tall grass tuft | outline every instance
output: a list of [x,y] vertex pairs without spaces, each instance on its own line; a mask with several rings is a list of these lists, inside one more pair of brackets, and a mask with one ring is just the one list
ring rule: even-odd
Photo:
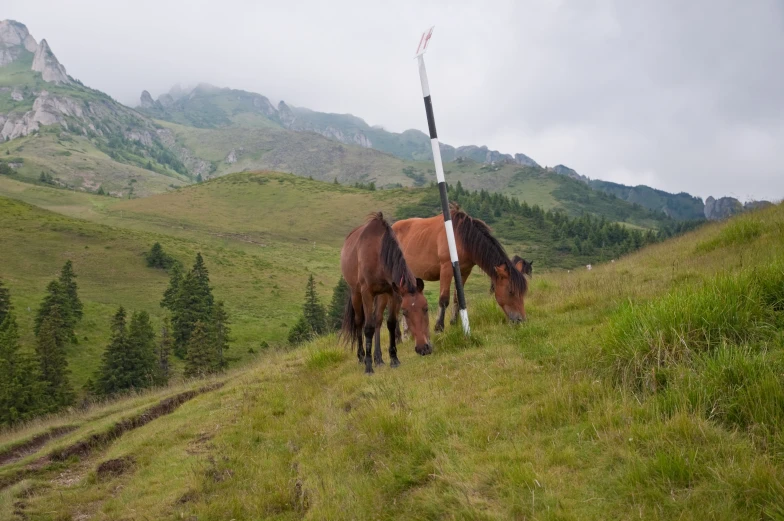
[[642,304],[627,303],[612,318],[604,338],[601,354],[616,380],[636,390],[655,390],[666,387],[671,368],[681,363],[687,363],[702,353],[711,352],[724,343],[756,346],[775,334],[777,318],[776,306],[780,306],[784,271],[779,264],[760,270],[720,275],[699,285],[679,288],[653,302]]
[[766,225],[759,217],[744,217],[737,219],[723,227],[719,234],[714,238],[698,244],[696,249],[700,253],[706,253],[714,250],[720,247],[748,244],[761,235],[766,231]]

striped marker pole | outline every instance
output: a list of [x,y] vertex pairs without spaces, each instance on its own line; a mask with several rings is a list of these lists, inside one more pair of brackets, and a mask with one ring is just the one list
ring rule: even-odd
[[461,274],[460,270],[450,209],[439,143],[437,136],[431,97],[423,56],[426,50],[433,31],[433,26],[427,31],[423,33],[415,56],[418,60],[420,79],[424,100],[435,168],[440,196],[445,228],[452,265],[461,321],[465,335],[470,334],[470,329]]

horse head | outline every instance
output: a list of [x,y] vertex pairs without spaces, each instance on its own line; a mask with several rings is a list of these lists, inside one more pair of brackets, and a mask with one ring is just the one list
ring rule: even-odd
[[422,279],[416,277],[416,286],[414,291],[410,291],[405,284],[397,285],[393,285],[393,288],[398,297],[402,299],[401,306],[401,311],[405,319],[409,332],[415,341],[415,351],[421,355],[432,354],[432,346],[430,342],[429,324],[428,303],[423,293],[424,287],[424,283]]

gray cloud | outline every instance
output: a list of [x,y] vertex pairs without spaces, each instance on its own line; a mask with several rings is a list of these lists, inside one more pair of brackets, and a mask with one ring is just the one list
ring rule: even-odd
[[201,81],[254,91],[297,105],[330,112],[349,112],[394,131],[426,127],[413,52],[422,29],[437,24],[427,61],[440,136],[451,145],[482,144],[510,153],[524,152],[543,164],[565,163],[587,176],[696,194],[776,199],[784,198],[784,169],[781,164],[784,136],[784,6],[779,0],[730,1],[616,0],[457,2],[327,2],[188,1],[93,1],[5,0],[3,16],[23,21],[37,39],[46,38],[70,74],[128,104],[135,105],[142,88],[159,95],[175,83],[194,84]]

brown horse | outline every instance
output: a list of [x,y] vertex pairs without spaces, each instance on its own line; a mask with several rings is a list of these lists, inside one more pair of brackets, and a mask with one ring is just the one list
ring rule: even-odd
[[[429,323],[427,302],[423,294],[424,282],[420,279],[415,278],[408,266],[391,227],[380,212],[370,215],[366,223],[349,233],[341,251],[341,270],[350,290],[346,305],[342,326],[342,337],[352,342],[356,339],[358,346],[357,355],[360,362],[365,361],[365,373],[373,373],[372,343],[378,320],[374,304],[376,297],[385,296],[389,307],[389,316],[387,327],[390,332],[389,356],[392,368],[399,366],[394,333],[397,326],[397,316],[401,307],[407,320],[408,327],[416,342],[415,351],[421,355],[430,354],[432,350],[429,339]],[[362,344],[363,325],[365,338],[365,349]],[[379,355],[375,365],[383,363]]]
[[[509,259],[502,245],[495,239],[486,223],[469,215],[455,204],[450,207],[462,280],[466,282],[476,264],[491,278],[491,288],[498,303],[510,321],[517,322],[525,320],[524,298],[528,287],[527,281],[522,272],[526,267],[526,262],[517,256],[514,261]],[[440,281],[439,316],[435,326],[436,331],[443,331],[446,308],[449,304],[453,272],[442,215],[429,218],[414,218],[398,221],[392,226],[409,265],[415,275],[427,281]],[[451,322],[456,320],[456,308]]]

